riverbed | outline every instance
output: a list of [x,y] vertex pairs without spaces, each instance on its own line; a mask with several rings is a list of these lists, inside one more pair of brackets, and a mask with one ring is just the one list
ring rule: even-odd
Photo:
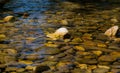
[[[104,32],[111,27],[115,25],[120,26],[119,22],[120,8],[119,3],[99,2],[86,2],[67,0],[60,0],[62,1],[56,0],[11,0],[11,1],[7,3],[4,5],[4,9],[0,12],[0,63],[0,72],[3,73],[119,73],[120,71],[120,41],[111,40],[110,38],[104,35]],[[62,39],[54,40],[53,40],[45,36],[49,33],[54,33],[59,27],[64,27],[68,29],[69,33],[70,34]],[[10,15],[14,16],[15,20],[11,22],[5,22],[4,23],[3,18]]]

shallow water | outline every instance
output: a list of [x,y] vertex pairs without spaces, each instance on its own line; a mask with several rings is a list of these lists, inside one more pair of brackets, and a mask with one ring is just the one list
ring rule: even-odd
[[[5,34],[8,38],[8,44],[0,44],[2,47],[2,49],[0,49],[0,54],[3,54],[3,55],[0,56],[0,61],[0,65],[5,63],[7,65],[9,62],[14,61],[21,64],[21,62],[25,64],[27,66],[35,66],[39,65],[46,64],[51,67],[50,72],[51,73],[55,73],[53,72],[60,73],[65,72],[69,69],[71,70],[66,73],[74,73],[80,71],[81,72],[89,70],[86,66],[88,67],[94,65],[95,65],[96,68],[89,71],[89,72],[93,72],[96,69],[102,70],[98,68],[98,65],[110,65],[120,64],[116,57],[118,54],[120,56],[118,51],[120,47],[119,42],[111,40],[103,34],[110,26],[113,26],[113,22],[115,25],[119,25],[119,22],[111,21],[111,19],[120,21],[119,20],[120,10],[119,5],[112,6],[111,4],[97,3],[88,3],[84,4],[75,2],[71,2],[70,0],[63,2],[61,2],[65,0],[26,0],[10,0],[12,1],[8,3],[3,7],[6,8],[11,11],[9,12],[10,11],[3,12],[3,16],[12,15],[16,16],[16,21],[11,23],[12,22],[4,23],[6,27],[0,29],[1,33]],[[52,32],[56,29],[61,26],[65,26],[70,31],[70,35],[72,36],[69,41],[58,40],[54,41],[50,39],[46,38],[45,33]],[[77,68],[81,65],[79,64],[85,64],[85,69],[81,68],[83,67]],[[68,24],[61,23],[62,19],[68,22]],[[28,13],[28,17],[23,18],[24,14],[24,13]],[[21,67],[21,68],[25,68],[25,73],[29,73],[27,69],[25,67]],[[70,69],[72,68],[68,66],[72,64],[74,68],[75,69]],[[13,66],[5,67],[4,66],[5,69],[10,68]],[[117,61],[112,60],[113,58],[115,56],[116,60]],[[52,1],[57,1],[59,2],[58,6],[57,3]],[[5,57],[4,53],[6,55],[9,57]],[[111,64],[111,62],[114,62],[115,64]],[[15,63],[11,63],[12,66]],[[111,55],[114,54],[116,55],[114,56]],[[110,66],[108,68],[112,69]],[[111,72],[114,73],[118,73],[116,72]],[[29,72],[32,73],[34,72]]]
[[[12,12],[13,13],[8,13],[2,16],[10,15],[14,15],[17,19],[15,22],[11,23],[6,23],[6,25],[9,24],[14,24],[13,30],[14,28],[18,30],[18,31],[14,33],[11,31],[9,31],[13,34],[8,33],[9,39],[11,42],[10,46],[15,48],[18,49],[16,48],[21,48],[21,52],[19,52],[19,54],[23,54],[26,55],[34,53],[36,53],[32,50],[38,48],[44,44],[46,40],[45,39],[45,35],[41,28],[41,25],[46,23],[45,19],[48,17],[45,15],[44,14],[45,11],[50,9],[52,5],[55,5],[54,2],[47,0],[9,0],[11,1],[6,4],[5,4],[4,8],[5,8]],[[24,13],[26,13],[29,15],[25,18],[23,18]],[[31,40],[32,39],[34,40]]]

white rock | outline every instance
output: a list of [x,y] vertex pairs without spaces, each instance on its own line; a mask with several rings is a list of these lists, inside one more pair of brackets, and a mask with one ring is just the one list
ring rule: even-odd
[[67,28],[62,27],[58,29],[53,33],[49,34],[46,36],[52,39],[55,40],[62,38],[63,38],[64,35],[68,33],[68,32]]
[[62,28],[57,29],[54,34],[60,35],[63,36],[68,33],[68,32],[67,28],[62,27]]
[[119,28],[118,26],[114,26],[105,31],[104,35],[108,36],[109,37],[115,37],[116,34]]

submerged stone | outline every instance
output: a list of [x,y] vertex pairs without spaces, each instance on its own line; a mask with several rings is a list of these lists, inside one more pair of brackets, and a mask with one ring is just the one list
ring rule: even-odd
[[61,20],[61,24],[64,25],[68,25],[68,21],[66,20]]
[[73,38],[72,43],[82,43],[84,41],[80,38]]
[[107,73],[109,70],[110,69],[102,68],[97,68],[93,70],[93,73]]
[[17,55],[17,50],[13,49],[6,49],[3,51],[10,55],[15,55],[13,56]]
[[19,63],[22,63],[27,65],[32,64],[33,64],[33,62],[29,60],[19,60]]
[[0,34],[0,40],[5,40],[7,38],[6,35],[2,34]]
[[24,68],[27,70],[34,70],[35,68],[35,66],[33,66],[29,65]]
[[102,51],[92,51],[92,53],[98,56],[100,56],[102,53]]
[[[41,53],[39,54],[46,55],[53,55],[57,54],[61,52],[60,49],[51,47],[47,47],[49,48],[44,48],[40,50]],[[42,52],[43,51],[45,52]]]
[[115,18],[113,18],[112,17],[111,22],[116,23],[119,21]]
[[79,51],[85,51],[85,48],[81,46],[75,46],[75,49]]
[[98,61],[111,62],[115,61],[116,59],[117,58],[109,55],[103,55],[99,57]]

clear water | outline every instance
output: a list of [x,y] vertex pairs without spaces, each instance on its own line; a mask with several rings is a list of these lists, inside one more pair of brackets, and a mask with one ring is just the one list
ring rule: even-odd
[[[11,45],[17,48],[21,47],[23,49],[34,49],[39,47],[43,45],[45,41],[45,35],[40,27],[40,25],[46,23],[45,18],[47,17],[42,13],[47,10],[48,10],[53,3],[53,2],[48,1],[50,0],[10,0],[10,2],[9,2],[3,7],[6,8],[12,11],[14,16],[15,15],[16,15],[20,13],[27,13],[30,15],[26,18],[21,17],[23,16],[16,17],[19,19],[15,22],[14,21],[15,27],[16,28],[20,29],[19,30],[19,31],[13,34],[9,34],[11,35],[11,38],[9,39],[11,39],[13,44]],[[29,41],[25,39],[30,37],[35,38],[35,40],[31,42],[27,43]],[[34,51],[31,52],[27,51],[23,51],[20,53],[29,54],[34,53]],[[19,37],[20,36],[22,37]]]

